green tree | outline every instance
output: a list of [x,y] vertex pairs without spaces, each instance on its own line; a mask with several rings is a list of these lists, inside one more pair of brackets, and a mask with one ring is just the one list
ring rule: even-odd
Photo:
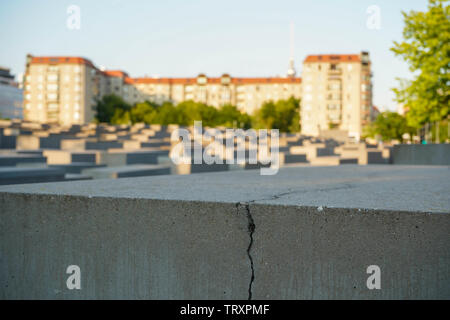
[[119,121],[119,117],[127,113],[123,111],[129,111],[132,107],[126,103],[121,97],[114,95],[107,95],[97,102],[96,109],[96,120],[99,122],[112,123],[113,116],[115,121]]
[[237,127],[246,129],[250,128],[252,124],[251,117],[247,113],[239,111],[236,106],[229,104],[221,106],[218,111],[216,122],[218,126],[219,125],[231,128],[236,126]]
[[158,121],[158,109],[160,106],[154,103],[146,101],[147,102],[138,103],[131,108],[130,115],[131,120],[133,123],[137,123],[156,124]]
[[428,11],[424,12],[412,11],[408,13],[403,12],[405,24],[403,32],[404,41],[400,43],[394,41],[394,46],[391,50],[409,64],[409,68],[415,75],[412,81],[400,79],[400,87],[394,90],[398,102],[402,103],[410,109],[406,116],[410,126],[419,127],[426,123],[439,121],[449,116],[449,88],[450,80],[449,76],[450,56],[450,9],[446,0],[429,0]]
[[375,121],[371,125],[365,129],[365,135],[369,137],[375,137],[379,135],[383,141],[400,140],[398,141],[403,142],[403,134],[408,133],[412,137],[416,130],[408,125],[406,118],[395,112],[386,111],[379,114]]
[[270,101],[264,103],[260,109],[255,112],[254,116],[254,127],[259,128],[278,129],[282,132],[300,132],[300,115],[299,110],[300,102],[301,101],[292,97],[286,100],[280,100],[276,102]]
[[114,114],[109,123],[110,123],[114,125],[121,125],[123,124],[128,125],[132,123],[130,115],[130,112],[131,111],[118,108],[116,108]]
[[186,116],[183,112],[179,112],[178,108],[177,108],[170,102],[165,102],[157,109],[158,111],[158,115],[156,118],[157,123],[162,125],[177,124],[183,125],[187,125],[187,121]]

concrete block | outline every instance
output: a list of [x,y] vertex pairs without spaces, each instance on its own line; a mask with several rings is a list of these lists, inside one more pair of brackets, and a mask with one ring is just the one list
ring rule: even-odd
[[[262,176],[256,170],[183,176],[166,176],[111,180],[81,181],[0,187],[0,276],[0,299],[247,299],[446,299],[450,299],[450,197],[450,173],[447,167],[363,166],[350,165],[337,167],[313,167],[281,168],[276,176]],[[82,274],[82,290],[66,290],[67,265],[79,264]],[[378,265],[381,271],[381,290],[368,290],[367,285],[367,266]]]
[[137,151],[123,151],[107,152],[103,152],[99,154],[99,164],[105,164],[109,166],[121,166],[135,164],[158,164],[158,157],[163,156],[167,156],[169,152],[167,151]]
[[1,154],[0,157],[0,166],[15,166],[20,163],[46,163],[46,158],[42,156],[38,155],[26,154]]
[[164,165],[127,165],[125,166],[120,166],[86,169],[82,170],[82,174],[88,176],[92,177],[94,179],[113,179],[129,177],[141,177],[145,176],[168,175],[172,172],[170,166]]
[[101,168],[105,167],[106,165],[92,163],[90,162],[71,162],[73,163],[63,164],[56,164],[48,165],[48,167],[62,169],[67,174],[81,174],[84,169]]
[[450,165],[450,144],[432,144],[426,145],[413,144],[409,145],[395,145],[393,149],[393,164],[412,165]]
[[47,182],[64,181],[65,178],[63,170],[50,168],[32,168],[4,167],[0,167],[0,185],[22,184]]
[[79,151],[57,150],[45,150],[43,153],[44,156],[47,157],[47,164],[70,164],[74,162],[84,162],[95,163],[97,162],[98,152],[88,151]]

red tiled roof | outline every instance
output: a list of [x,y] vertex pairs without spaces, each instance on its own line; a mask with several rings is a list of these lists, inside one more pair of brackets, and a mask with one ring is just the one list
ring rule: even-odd
[[[301,83],[301,78],[281,78],[230,78],[232,84],[242,85],[245,84],[280,84]],[[131,83],[140,84],[183,84],[181,85],[197,84],[197,78],[131,78]],[[207,84],[220,84],[223,78],[207,78]]]
[[106,70],[102,72],[108,76],[113,77],[128,78],[128,74],[127,73],[120,70]]
[[301,83],[301,78],[287,78],[275,77],[273,78],[232,78],[232,83],[235,84],[286,84],[297,83]]
[[362,61],[361,60],[360,55],[356,54],[329,54],[325,55],[310,55],[306,57],[304,61],[305,63],[326,62],[354,62],[358,63]]
[[56,57],[52,57],[46,56],[48,57],[32,57],[31,62],[33,64],[84,64],[95,68],[95,67],[91,61],[85,58],[79,57],[62,57],[60,56]]
[[[125,83],[132,84],[183,84],[181,85],[197,84],[197,78],[130,78],[126,72],[119,70],[112,70],[100,71],[90,60],[80,57],[70,57],[56,56],[50,57],[32,57],[31,62],[33,64],[84,64],[92,67],[107,76],[114,77],[119,77],[124,79]],[[301,83],[301,78],[283,78],[279,77],[269,78],[265,77],[255,78],[234,78],[230,77],[230,83],[237,85],[252,84],[282,84]],[[206,78],[208,84],[220,84],[222,81],[222,77],[217,77],[213,78]]]

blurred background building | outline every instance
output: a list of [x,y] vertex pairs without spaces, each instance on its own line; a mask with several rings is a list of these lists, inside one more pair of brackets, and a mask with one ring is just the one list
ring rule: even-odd
[[7,119],[22,119],[22,109],[23,93],[21,89],[19,88],[19,84],[15,81],[14,76],[10,73],[10,69],[6,68],[0,67],[0,118]]
[[131,78],[125,71],[99,69],[90,60],[80,57],[39,57],[27,56],[27,63],[24,78],[24,116],[26,120],[51,123],[69,124],[81,124],[88,123],[94,119],[96,101],[109,94],[115,94],[130,104],[146,101],[162,104],[167,101],[175,104],[189,100],[203,103],[217,107],[228,104],[236,105],[240,110],[250,114],[267,101],[274,101],[294,97],[302,100],[301,117],[302,135],[319,136],[323,130],[335,129],[348,132],[348,135],[358,140],[362,133],[363,126],[369,123],[375,115],[372,103],[371,63],[367,51],[360,54],[330,55],[308,55],[304,61],[302,78],[296,76],[293,59],[291,55],[287,77],[259,78],[236,78],[224,73],[221,77],[208,77],[204,73],[192,78]]
[[302,133],[306,135],[317,136],[324,130],[336,129],[347,131],[349,136],[359,139],[362,132],[362,127],[370,122],[373,116],[371,69],[371,63],[367,51],[360,54],[334,55],[308,55],[304,61],[302,78],[303,82],[302,105],[301,111]]
[[126,72],[118,70],[102,70],[96,67],[90,60],[79,57],[39,57],[27,56],[26,71],[24,77],[25,119],[33,121],[66,124],[81,124],[90,122],[94,119],[96,100],[108,94],[114,94],[121,97],[130,104],[146,101],[161,103],[168,101],[175,103],[191,100],[218,107],[227,104],[236,105],[240,110],[251,113],[266,101],[273,100],[286,99],[292,96],[297,98],[301,98],[301,79],[293,76],[289,77],[263,78],[234,78],[227,74],[214,78],[201,74],[194,78],[131,78]]

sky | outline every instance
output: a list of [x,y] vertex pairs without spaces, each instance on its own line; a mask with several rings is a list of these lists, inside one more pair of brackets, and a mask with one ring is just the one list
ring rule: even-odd
[[[397,106],[391,89],[397,85],[396,77],[411,78],[407,64],[389,50],[394,40],[401,41],[404,22],[400,11],[427,10],[427,0],[267,0],[49,0],[0,0],[0,65],[10,68],[15,75],[24,72],[26,54],[50,56],[81,56],[90,59],[96,66],[124,70],[132,77],[147,76],[174,77],[196,77],[200,72],[212,77],[226,73],[238,77],[256,77],[283,76],[287,73],[290,51],[290,23],[294,24],[295,35],[294,50],[295,66],[300,77],[303,59],[310,54],[342,54],[369,51],[372,62],[374,93],[374,104],[384,110],[396,110]],[[80,8],[80,29],[68,29],[67,22],[70,15],[66,9],[73,4]],[[371,15],[366,9],[375,4],[380,10],[380,29],[368,28],[367,22]]]

